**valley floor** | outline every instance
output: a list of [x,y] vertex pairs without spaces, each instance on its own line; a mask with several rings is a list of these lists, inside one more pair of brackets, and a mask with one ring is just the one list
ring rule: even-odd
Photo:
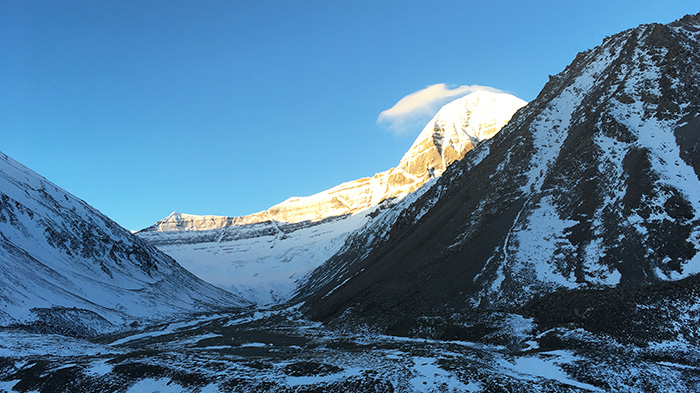
[[457,341],[443,341],[335,331],[303,319],[295,309],[236,314],[212,314],[190,320],[159,325],[132,332],[100,337],[89,341],[54,335],[42,335],[10,330],[0,331],[0,391],[79,392],[452,392],[475,392],[692,391],[700,388],[699,350],[690,346],[663,344],[642,348],[620,344],[580,331],[549,331],[530,337],[523,335],[521,344],[513,347]]

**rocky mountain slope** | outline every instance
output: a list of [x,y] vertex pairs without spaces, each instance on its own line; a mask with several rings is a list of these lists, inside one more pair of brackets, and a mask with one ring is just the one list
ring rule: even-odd
[[525,102],[509,94],[483,90],[475,92],[445,105],[427,125],[396,167],[373,176],[345,183],[309,197],[291,198],[263,212],[241,217],[201,216],[176,213],[136,234],[176,259],[188,269],[202,278],[259,304],[277,303],[290,299],[297,286],[297,282],[340,249],[349,234],[373,219],[378,213],[420,187],[431,179],[440,176],[451,163],[462,158],[478,144],[496,134]]
[[82,201],[0,152],[0,326],[25,325],[37,331],[52,331],[82,335],[117,329],[134,322],[145,322],[204,311],[250,305],[245,301],[202,281],[184,269],[171,258],[136,237]]
[[342,251],[316,270],[299,296],[307,300],[307,311],[316,319],[337,323],[363,323],[388,333],[474,339],[496,334],[512,315],[534,317],[543,327],[576,326],[632,340],[671,339],[697,343],[700,296],[696,289],[700,259],[700,16],[695,14],[668,25],[644,25],[604,39],[602,45],[582,53],[561,73],[552,77],[537,98],[517,114],[501,132],[451,168],[419,197],[402,201],[349,239]]

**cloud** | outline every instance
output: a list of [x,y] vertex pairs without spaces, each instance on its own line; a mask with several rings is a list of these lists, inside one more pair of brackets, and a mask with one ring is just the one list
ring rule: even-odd
[[384,126],[396,134],[402,134],[420,129],[435,115],[441,106],[457,98],[464,96],[473,92],[485,90],[495,92],[501,92],[500,90],[489,87],[476,85],[464,85],[450,88],[444,83],[430,85],[425,88],[409,94],[402,98],[390,108],[385,110],[380,113],[377,119],[377,123]]

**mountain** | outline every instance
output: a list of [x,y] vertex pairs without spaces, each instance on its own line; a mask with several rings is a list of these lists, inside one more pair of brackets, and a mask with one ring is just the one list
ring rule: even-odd
[[125,324],[140,323],[229,307],[249,306],[246,301],[202,281],[184,269],[171,258],[136,237],[82,201],[0,152],[0,326],[24,325],[38,331],[52,331],[69,334],[88,335],[122,328]]
[[241,217],[201,216],[175,213],[153,225],[138,232],[137,235],[173,257],[199,277],[259,304],[279,303],[290,299],[297,287],[297,282],[339,250],[352,232],[372,221],[375,216],[432,179],[441,175],[450,164],[460,159],[477,145],[496,134],[525,102],[509,94],[481,89],[444,106],[426,126],[396,167],[367,178],[347,182],[309,197],[291,198],[262,212]]
[[[185,320],[169,321],[87,340],[0,328],[0,391],[85,392],[212,392],[700,392],[700,279],[699,273],[700,194],[700,13],[667,25],[644,25],[605,39],[599,47],[582,53],[561,73],[552,77],[536,100],[519,110],[497,136],[478,145],[441,175],[404,197],[348,217],[286,224],[297,229],[283,234],[273,225],[230,226],[241,238],[226,242],[248,244],[254,237],[265,238],[276,248],[296,234],[357,219],[366,221],[348,235],[337,253],[313,271],[286,307],[205,314]],[[15,190],[15,201],[38,193],[52,195],[33,200],[77,210],[84,217],[95,217],[84,205],[63,203],[63,193],[33,179]],[[209,225],[222,218],[175,215],[169,219],[179,225]],[[196,238],[218,233],[193,230],[178,232]],[[83,250],[75,244],[69,250],[75,255]],[[7,202],[14,213],[20,208]]]
[[531,318],[543,328],[581,328],[626,340],[679,340],[697,344],[700,296],[697,286],[700,264],[700,14],[666,25],[643,25],[606,38],[599,47],[580,53],[562,73],[551,77],[537,98],[516,114],[498,134],[452,166],[419,197],[402,201],[349,238],[341,251],[315,270],[298,296],[306,301],[306,311],[315,319],[331,323],[370,326],[385,333],[479,340],[503,334],[507,321]]

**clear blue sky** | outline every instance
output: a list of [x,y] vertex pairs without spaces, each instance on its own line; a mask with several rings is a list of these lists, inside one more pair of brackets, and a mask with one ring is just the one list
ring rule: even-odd
[[700,10],[700,2],[694,1],[547,1],[185,1],[76,1],[0,0],[0,150],[91,204],[127,228],[140,229],[175,211],[197,214],[242,215],[260,211],[291,196],[310,195],[345,181],[374,174],[395,165],[421,130],[417,127],[398,135],[377,124],[377,116],[406,95],[434,84],[492,86],[512,93],[528,101],[534,99],[550,75],[560,72],[578,52],[600,44],[605,36],[643,23],[668,22]]

